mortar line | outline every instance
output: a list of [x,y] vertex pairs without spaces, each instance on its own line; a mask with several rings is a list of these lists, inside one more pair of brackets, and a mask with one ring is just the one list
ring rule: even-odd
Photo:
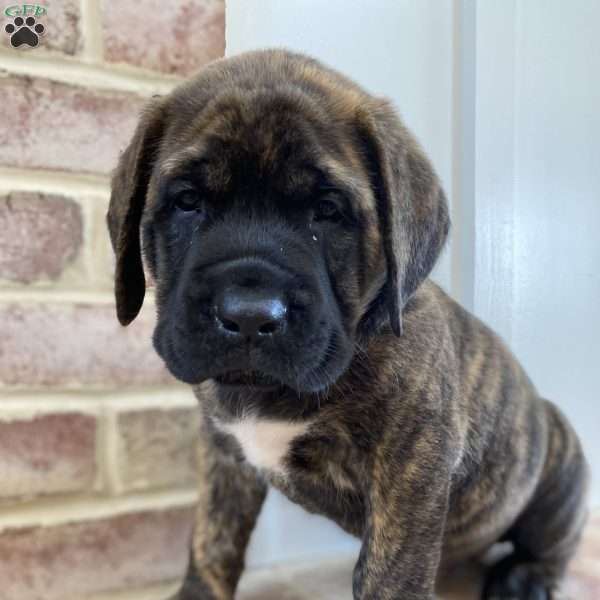
[[110,194],[110,179],[108,175],[92,175],[64,172],[58,172],[40,169],[25,169],[17,167],[0,167],[0,189],[7,191],[27,191],[62,194],[101,197],[106,200]]
[[93,399],[77,399],[53,398],[51,399],[45,398],[40,402],[23,401],[9,395],[3,397],[0,406],[0,422],[5,423],[13,422],[19,420],[30,420],[36,417],[52,415],[62,415],[75,412],[83,414],[87,416],[100,417],[103,409],[103,405],[100,401]]
[[103,421],[104,425],[101,453],[102,458],[101,463],[103,471],[103,477],[109,493],[116,496],[122,494],[125,488],[119,472],[119,468],[120,442],[118,432],[116,412],[110,406],[105,406],[103,412]]
[[26,505],[3,506],[0,515],[0,532],[7,529],[56,526],[85,521],[93,521],[136,513],[169,510],[193,506],[197,500],[197,492],[189,488],[182,488],[174,491],[150,490],[119,497],[82,497],[72,498],[58,495],[52,498],[40,498]]
[[74,86],[133,93],[143,96],[149,96],[157,94],[167,94],[184,79],[175,76],[157,73],[126,65],[109,65],[101,63],[79,62],[73,59],[51,55],[38,55],[31,57],[24,53],[0,49],[0,70],[4,70],[15,76],[26,76],[43,79],[48,79]]
[[82,22],[81,32],[84,43],[81,55],[82,59],[92,63],[97,62],[102,62],[104,49],[103,47],[102,26],[102,13],[99,0],[81,0],[81,24]]
[[[71,385],[56,386],[49,389],[47,385],[5,385],[0,383],[0,394],[20,394],[23,398],[37,393],[42,394],[45,392],[81,394],[102,394],[108,396],[112,394],[117,394],[121,390],[125,389],[137,392],[147,388],[144,386],[139,386],[135,385],[130,387],[126,385],[125,387],[121,384],[75,383]],[[168,384],[161,383],[157,385],[162,389],[166,388]],[[175,383],[174,385],[182,386],[184,385]]]
[[181,583],[183,576],[182,572],[182,578],[175,580],[175,579],[154,585],[145,587],[140,587],[129,590],[120,590],[109,592],[96,594],[88,596],[80,600],[163,600],[176,592]]
[[128,388],[116,388],[112,391],[105,389],[90,389],[86,387],[78,389],[41,388],[37,390],[13,390],[9,388],[0,389],[0,391],[7,393],[0,404],[0,411],[12,401],[26,403],[30,402],[39,406],[44,399],[49,400],[51,406],[53,402],[62,403],[68,400],[76,402],[78,398],[83,397],[87,399],[81,403],[95,402],[108,403],[119,409],[123,406],[130,408],[129,401],[132,407],[141,406],[155,407],[161,405],[160,401],[167,403],[166,408],[173,406],[193,406],[196,402],[194,395],[187,385],[178,383],[172,385],[140,386]]
[[[41,303],[60,304],[90,304],[105,305],[114,303],[114,295],[112,290],[64,288],[41,288],[21,286],[23,287],[0,286],[0,304],[37,304]],[[149,297],[148,303],[153,305],[153,301]]]
[[88,285],[96,292],[101,288],[98,285],[98,274],[102,272],[97,268],[95,256],[95,238],[96,226],[95,222],[97,213],[96,206],[97,202],[91,201],[87,198],[83,197],[79,197],[73,199],[80,208],[82,220],[82,243],[79,250],[79,256],[75,257],[83,264],[84,276],[80,279]]
[[149,410],[161,410],[167,412],[174,410],[194,408],[198,406],[198,402],[191,391],[183,389],[176,393],[171,392],[161,393],[151,397],[146,394],[142,395],[138,394],[124,395],[117,398],[107,398],[104,403],[117,413],[126,412],[141,412]]

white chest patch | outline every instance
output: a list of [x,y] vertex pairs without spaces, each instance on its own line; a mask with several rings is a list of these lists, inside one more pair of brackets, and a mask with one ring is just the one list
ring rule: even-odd
[[294,423],[283,421],[260,419],[249,417],[230,423],[219,423],[219,428],[235,437],[240,445],[247,460],[257,468],[273,471],[283,471],[283,460],[288,452],[294,439],[304,434],[309,427],[310,423]]

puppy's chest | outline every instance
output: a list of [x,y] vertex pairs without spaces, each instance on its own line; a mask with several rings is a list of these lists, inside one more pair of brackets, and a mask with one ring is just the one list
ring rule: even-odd
[[268,419],[260,419],[253,417],[248,417],[228,422],[216,422],[217,427],[222,431],[231,435],[236,439],[247,461],[257,468],[268,472],[283,473],[287,471],[287,459],[295,443],[306,436],[310,426],[308,422],[297,423],[293,422]]
[[321,431],[318,435],[311,432],[311,422],[294,422],[266,419],[247,418],[229,422],[216,422],[217,427],[236,439],[247,461],[258,469],[273,477],[270,481],[279,487],[284,481],[300,483],[295,476],[300,475],[303,482],[310,481],[313,486],[351,492],[354,487],[345,464],[348,454],[340,439],[333,434],[326,435]]

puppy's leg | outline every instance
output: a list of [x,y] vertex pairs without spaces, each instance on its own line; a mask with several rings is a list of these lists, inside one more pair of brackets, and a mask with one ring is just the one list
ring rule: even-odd
[[355,600],[433,600],[435,580],[439,566],[443,534],[448,507],[450,480],[449,452],[444,452],[444,442],[440,437],[441,427],[437,430],[401,432],[397,437],[402,442],[395,447],[384,442],[378,452],[373,469],[372,489],[369,495],[368,511],[360,556],[354,571],[353,588]]
[[531,502],[506,536],[515,546],[514,552],[490,570],[484,590],[484,600],[551,600],[576,549],[586,517],[586,498],[588,471],[577,436],[556,407],[548,403],[548,413],[549,435],[546,461],[540,484]]
[[182,587],[172,600],[232,600],[236,587],[244,566],[245,550],[266,494],[266,486],[253,468],[242,460],[230,438],[215,431],[205,423],[202,433],[200,452],[200,495],[188,570]]

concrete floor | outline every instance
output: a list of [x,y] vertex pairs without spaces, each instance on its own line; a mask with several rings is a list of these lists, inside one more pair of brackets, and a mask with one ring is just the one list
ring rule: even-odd
[[[351,583],[353,559],[349,557],[335,561],[275,567],[268,569],[251,571],[243,577],[238,596],[239,600],[352,600]],[[565,584],[561,600],[600,600],[600,514],[597,514],[589,523],[581,548],[571,567],[568,579]],[[451,580],[444,581],[440,589],[439,596],[440,600],[479,600],[478,596],[480,573],[476,568],[465,568],[464,571],[454,573]]]

